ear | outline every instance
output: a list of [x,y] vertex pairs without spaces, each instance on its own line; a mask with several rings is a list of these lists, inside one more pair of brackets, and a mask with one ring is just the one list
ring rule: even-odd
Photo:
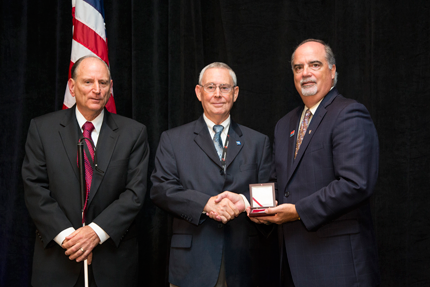
[[195,90],[196,95],[199,101],[201,102],[202,92],[203,87],[199,85],[196,85]]
[[334,80],[336,71],[336,65],[332,65],[331,73],[332,79],[333,80]]
[[235,87],[234,88],[234,93],[233,97],[234,95],[233,99],[233,102],[236,102],[237,99],[239,94],[239,87],[237,86]]
[[74,89],[75,87],[75,80],[74,82],[73,78],[69,78],[68,83],[68,85],[69,91],[73,98],[74,97],[75,97]]

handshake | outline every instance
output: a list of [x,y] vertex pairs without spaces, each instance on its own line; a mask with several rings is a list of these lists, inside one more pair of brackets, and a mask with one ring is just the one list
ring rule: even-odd
[[[224,192],[216,196],[211,197],[204,208],[204,211],[208,217],[221,222],[225,224],[229,221],[237,217],[241,213],[245,211],[249,214],[250,210],[249,203],[246,204],[243,196],[239,194],[228,191],[224,191]],[[300,217],[297,212],[294,204],[279,204],[276,202],[277,207],[267,208],[265,212],[268,216],[258,217],[251,217],[250,220],[256,223],[263,224],[281,224],[298,220],[300,220]]]
[[204,211],[208,217],[221,222],[225,224],[229,221],[237,217],[240,213],[244,212],[246,207],[244,199],[242,195],[228,191],[224,191],[224,192],[216,196],[211,197],[208,201],[204,208]]

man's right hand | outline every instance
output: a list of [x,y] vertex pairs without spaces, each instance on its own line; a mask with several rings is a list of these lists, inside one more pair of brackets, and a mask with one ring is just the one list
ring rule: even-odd
[[208,216],[216,220],[221,221],[225,224],[239,215],[240,213],[237,207],[227,198],[222,199],[218,204],[215,200],[216,200],[217,196],[215,196],[210,198],[204,208],[204,210]]

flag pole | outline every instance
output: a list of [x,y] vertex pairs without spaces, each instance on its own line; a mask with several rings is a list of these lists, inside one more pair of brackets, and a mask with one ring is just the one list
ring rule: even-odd
[[[79,171],[80,193],[81,205],[82,219],[82,223],[83,227],[85,226],[84,213],[84,209],[86,194],[86,189],[84,163],[83,141],[79,140],[78,143],[78,159]],[[88,262],[86,258],[84,261],[84,283],[85,287],[89,287],[88,280]]]

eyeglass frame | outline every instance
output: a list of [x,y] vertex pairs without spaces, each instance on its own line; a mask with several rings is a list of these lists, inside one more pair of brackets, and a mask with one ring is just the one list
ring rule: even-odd
[[[206,92],[211,94],[215,93],[218,88],[222,94],[227,94],[231,92],[235,87],[239,87],[236,85],[231,86],[228,84],[221,84],[217,85],[213,83],[209,83],[204,85],[198,84],[198,85],[202,87]],[[206,90],[206,86],[209,86],[207,85],[212,85],[216,86],[215,90],[211,92]],[[223,87],[221,86],[230,86],[230,87],[229,91],[223,92],[221,88]]]

